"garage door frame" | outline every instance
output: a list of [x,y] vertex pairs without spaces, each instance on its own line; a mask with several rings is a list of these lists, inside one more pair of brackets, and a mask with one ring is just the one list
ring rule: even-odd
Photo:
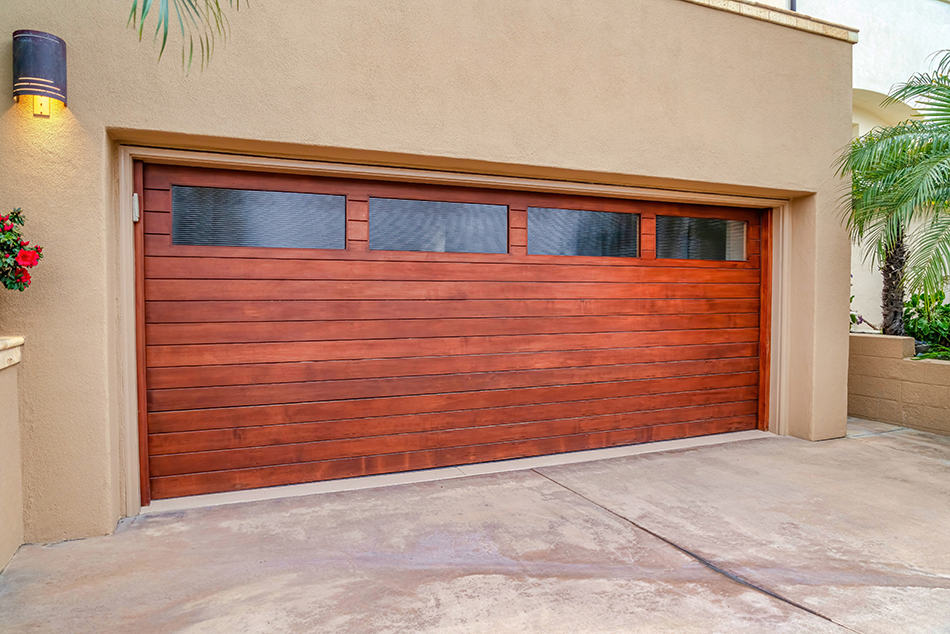
[[124,467],[123,496],[127,514],[134,514],[149,502],[145,424],[144,366],[138,363],[138,356],[144,352],[144,274],[141,261],[142,223],[133,223],[133,215],[138,212],[133,195],[137,186],[134,161],[261,172],[281,172],[340,178],[355,178],[438,185],[447,185],[639,200],[768,209],[763,215],[761,305],[759,414],[760,428],[782,433],[785,427],[782,414],[788,406],[778,396],[782,395],[783,328],[776,316],[782,314],[781,307],[787,305],[787,272],[781,265],[786,250],[781,247],[787,239],[789,201],[784,199],[567,181],[367,165],[362,165],[126,146],[119,146],[116,166],[119,179],[116,209],[120,260],[118,266],[119,329],[124,335],[117,348],[116,363],[125,387],[117,402],[123,423],[119,439],[120,465]]

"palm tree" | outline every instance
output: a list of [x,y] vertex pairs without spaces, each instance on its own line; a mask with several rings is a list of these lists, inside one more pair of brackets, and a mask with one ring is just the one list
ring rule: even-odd
[[[161,39],[159,59],[165,51],[170,31],[176,24],[182,39],[182,66],[190,68],[195,53],[196,41],[202,68],[209,61],[214,49],[216,38],[226,39],[229,31],[229,24],[222,0],[133,0],[128,19],[128,23],[136,29],[140,41],[144,33],[145,23],[154,8],[157,20],[154,38]],[[226,0],[226,5],[236,10],[240,8],[241,0]]]
[[845,201],[847,225],[853,241],[865,246],[865,257],[878,265],[883,275],[882,309],[884,334],[903,334],[903,307],[905,286],[912,291],[932,294],[942,289],[950,274],[950,54],[950,50],[934,54],[941,56],[932,73],[918,73],[891,91],[884,104],[914,100],[920,116],[891,127],[877,128],[854,140],[838,159],[838,174],[851,177],[852,189]]

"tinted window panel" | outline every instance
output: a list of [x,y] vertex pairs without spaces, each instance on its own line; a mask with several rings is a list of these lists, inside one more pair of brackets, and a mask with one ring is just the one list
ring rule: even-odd
[[658,258],[740,261],[745,260],[746,221],[672,216],[656,216],[656,253]]
[[172,244],[190,245],[339,249],[345,249],[345,196],[301,193],[180,186],[172,186]]
[[504,205],[444,202],[382,198],[370,198],[369,209],[369,248],[376,250],[487,253],[508,253],[508,208]]
[[527,254],[591,256],[638,257],[639,218],[637,214],[566,209],[528,207]]

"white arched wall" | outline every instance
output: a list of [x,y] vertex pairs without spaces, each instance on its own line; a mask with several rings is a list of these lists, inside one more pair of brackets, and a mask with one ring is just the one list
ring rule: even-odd
[[[865,261],[863,246],[853,244],[851,249],[852,301],[852,310],[862,316],[877,328],[881,325],[881,305],[882,277],[876,266],[869,261]],[[903,103],[881,105],[886,95],[868,90],[854,89],[852,107],[853,135],[856,137],[864,134],[876,127],[891,126],[915,116],[917,111]],[[852,329],[856,331],[869,331],[874,330],[869,325],[863,324]]]

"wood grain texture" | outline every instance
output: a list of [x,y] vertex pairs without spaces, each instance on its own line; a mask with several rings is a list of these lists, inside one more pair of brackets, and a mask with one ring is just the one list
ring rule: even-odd
[[[147,326],[147,339],[153,345],[298,341],[313,341],[482,336],[493,335],[524,335],[566,333],[621,333],[627,331],[662,331],[695,329],[698,321],[696,315],[618,315],[620,316],[538,317],[480,319],[439,319],[433,318],[373,320],[234,322],[184,323],[154,323]],[[702,317],[701,324],[704,328],[754,328],[759,326],[759,314],[751,313],[708,314]]]
[[447,448],[404,453],[398,453],[252,468],[241,468],[209,472],[157,477],[152,481],[156,498],[173,497],[242,489],[410,470],[583,450],[734,431],[754,428],[754,417],[713,420],[598,432],[590,432],[566,436]]
[[[755,210],[370,181],[323,179],[309,176],[146,165],[136,185],[145,205],[136,240],[141,421],[143,490],[158,498],[424,468],[755,428],[762,419],[768,347],[768,272],[770,229],[767,216]],[[347,249],[341,250],[173,246],[171,189],[175,184],[346,195]],[[368,199],[373,196],[507,205],[509,254],[368,251]],[[640,214],[641,258],[527,256],[527,207],[567,208]],[[658,260],[654,256],[656,214],[716,217],[748,221],[748,260],[741,262]]]
[[[148,443],[147,410],[147,339],[145,301],[144,224],[140,215],[140,220],[134,226],[134,277],[136,310],[135,321],[136,361],[136,394],[138,443],[140,470],[140,502],[144,507],[151,501],[150,476],[148,465],[149,448]],[[138,195],[141,204],[148,201],[147,192],[144,188],[144,164],[136,160],[133,164],[133,192]],[[168,204],[170,209],[170,196]]]
[[307,259],[221,258],[210,257],[147,257],[145,274],[151,279],[196,280],[204,279],[265,280],[275,281],[289,280],[392,281],[468,281],[556,283],[560,282],[631,283],[712,283],[759,284],[759,271],[754,269],[717,268],[696,268],[683,266],[647,267],[627,263],[610,267],[569,264],[510,264],[498,262],[486,262],[476,266],[466,263],[411,261],[351,261],[327,260],[316,263]]
[[702,361],[603,366],[546,370],[536,370],[408,377],[277,383],[270,384],[161,389],[148,391],[148,411],[157,411],[303,402],[330,399],[374,398],[391,396],[464,392],[524,387],[603,383],[619,381],[636,382],[666,377],[680,377],[758,371],[758,359],[750,357],[735,359],[719,359]]
[[[490,422],[474,411],[455,412],[383,417],[248,427],[233,429],[217,429],[153,434],[150,438],[152,455],[160,455],[246,447],[253,447],[349,438],[357,438],[453,429],[485,427]],[[740,415],[755,414],[756,400],[741,401],[713,402],[701,405],[661,409],[646,409],[589,414],[571,419],[541,419],[546,410],[556,416],[560,406],[511,408],[507,416],[497,418],[506,424],[550,420],[598,421],[613,427],[618,420],[628,427],[635,427]],[[612,405],[614,409],[624,407],[611,401],[596,402],[605,411],[604,405]],[[721,398],[727,398],[730,394],[723,391]]]
[[586,299],[566,300],[430,300],[422,302],[417,300],[279,301],[147,301],[145,309],[148,323],[155,323],[271,321],[348,320],[382,319],[530,317],[641,315],[695,315],[701,321],[701,316],[709,314],[757,312],[759,307],[759,298],[716,299],[712,298],[692,298],[688,299],[633,299],[611,300]]
[[645,299],[660,298],[681,299],[710,297],[725,298],[759,298],[759,284],[698,284],[689,282],[647,283],[569,282],[549,283],[527,282],[451,282],[308,280],[229,280],[146,280],[146,296],[157,301],[278,300],[486,300],[499,299],[518,300],[575,298],[580,299]]
[[757,427],[761,430],[769,430],[771,361],[772,271],[773,210],[767,209],[762,212],[761,220],[762,250],[762,261],[760,291],[760,314],[759,330],[760,334],[759,351],[759,376],[760,388],[758,402]]
[[750,357],[757,356],[758,344],[749,342],[684,346],[660,346],[639,348],[634,356],[624,349],[553,351],[456,356],[383,359],[332,360],[280,363],[260,363],[201,366],[178,366],[146,369],[148,385],[153,389],[210,386],[269,384],[285,382],[409,376],[429,376],[447,374],[537,369],[660,363]]
[[541,334],[530,336],[444,337],[401,339],[382,339],[370,341],[335,341],[211,344],[148,347],[148,367],[155,367],[325,360],[495,354],[510,352],[593,349],[628,349],[630,356],[637,354],[634,349],[647,346],[750,342],[759,341],[758,328],[721,329],[702,330],[650,331],[613,333],[609,335],[598,333],[566,334]]
[[664,395],[659,401],[669,405],[679,402],[679,397],[670,395],[683,392],[757,386],[758,372],[735,374],[655,379],[633,382],[537,387],[502,390],[322,401],[236,407],[148,412],[149,432],[176,431],[340,419],[359,415],[363,418],[399,414],[412,414],[502,407],[543,403],[569,403],[562,406],[562,411],[567,414],[577,407],[577,402],[610,398],[624,398],[633,396]]

